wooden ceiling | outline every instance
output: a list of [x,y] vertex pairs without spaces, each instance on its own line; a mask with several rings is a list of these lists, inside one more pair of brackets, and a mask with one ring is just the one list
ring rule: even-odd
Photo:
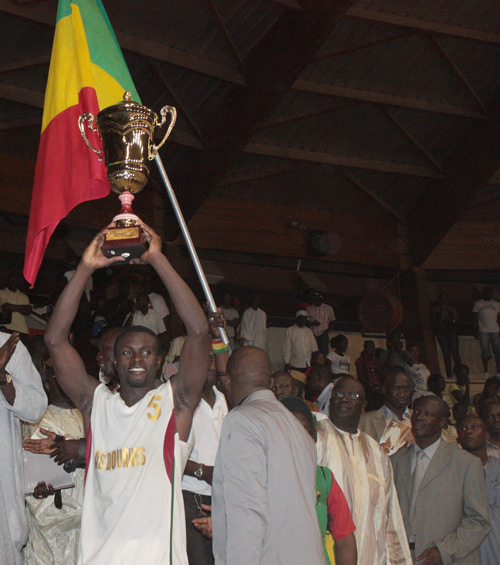
[[[323,229],[331,246],[321,261],[397,268],[410,265],[434,269],[500,269],[500,3],[493,0],[359,0],[355,1],[287,0],[103,0],[143,103],[158,111],[165,104],[175,105],[181,115],[162,156],[198,247],[239,253],[301,258],[311,257],[307,244],[309,232]],[[27,217],[33,165],[36,157],[57,2],[53,0],[0,0],[0,168],[2,179],[0,210]],[[172,242],[178,235],[176,223],[158,177],[153,173],[149,187],[136,199],[146,215]],[[110,204],[89,203],[70,217],[67,224],[96,230],[118,205],[109,197]]]

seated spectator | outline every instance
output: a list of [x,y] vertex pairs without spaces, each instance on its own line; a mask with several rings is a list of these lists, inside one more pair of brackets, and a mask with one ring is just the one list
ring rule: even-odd
[[483,391],[475,396],[473,400],[474,406],[477,414],[479,413],[483,405],[484,404],[490,401],[499,402],[498,392],[500,387],[500,379],[496,376],[487,379],[484,384]]
[[387,334],[386,344],[387,346],[387,351],[381,350],[380,353],[380,359],[383,365],[385,371],[395,366],[399,366],[407,370],[409,362],[413,362],[411,355],[409,353],[402,350],[403,345],[399,331],[394,331]]
[[350,358],[345,353],[348,347],[348,340],[344,335],[340,334],[331,339],[330,344],[333,350],[327,355],[327,359],[331,362],[331,371],[334,375],[349,374],[350,368]]
[[383,374],[384,373],[381,361],[377,358],[376,354],[375,343],[371,340],[364,341],[364,348],[360,356],[355,362],[358,380],[362,383],[365,389],[367,404],[366,411],[376,410],[381,407],[384,401],[384,395],[382,390]]
[[482,407],[481,416],[485,423],[488,434],[487,446],[487,451],[488,455],[500,458],[500,404],[496,403],[487,403]]
[[498,494],[500,482],[500,459],[488,456],[486,446],[488,435],[485,424],[482,420],[477,417],[469,414],[458,423],[458,440],[463,449],[480,459],[485,472],[486,486],[486,494],[490,510],[491,531],[481,545],[481,565],[498,565],[500,556],[500,510],[498,498]]
[[425,396],[427,393],[427,380],[430,375],[430,372],[426,365],[419,360],[420,352],[418,346],[414,343],[407,343],[407,352],[412,356],[412,362],[408,362],[407,372],[412,380],[414,389],[413,400],[421,396]]
[[[317,494],[316,507],[323,543],[327,565],[356,565],[357,559],[356,541],[354,535],[355,528],[349,508],[344,495],[330,469],[318,465],[316,475],[316,490]],[[317,440],[317,424],[316,419],[303,400],[295,397],[287,397],[280,400],[300,422],[315,441]],[[335,543],[335,551],[334,553],[332,539]]]
[[332,380],[333,376],[328,365],[313,367],[306,383],[306,398],[317,405],[319,412],[328,415],[329,406],[331,393],[333,386]]
[[453,371],[458,382],[451,384],[449,389],[451,398],[454,404],[462,404],[466,406],[468,411],[472,411],[474,407],[471,401],[470,390],[469,367],[463,364],[454,367]]
[[294,382],[293,378],[289,373],[282,371],[278,371],[272,374],[273,379],[272,390],[278,400],[286,397],[297,396],[297,388]]
[[319,351],[314,351],[311,355],[310,366],[303,372],[308,376],[313,366],[318,366],[323,365],[327,362],[325,354],[321,351],[317,350]]

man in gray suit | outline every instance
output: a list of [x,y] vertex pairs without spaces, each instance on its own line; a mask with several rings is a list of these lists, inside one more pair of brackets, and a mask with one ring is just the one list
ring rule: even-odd
[[411,380],[402,367],[394,366],[387,371],[384,378],[383,390],[384,394],[384,404],[380,409],[362,414],[360,421],[359,428],[382,445],[388,455],[394,455],[402,446],[413,444],[413,437],[411,429],[410,414],[408,407],[413,392]]
[[411,420],[416,444],[402,449],[391,458],[393,466],[395,482],[412,556],[419,565],[446,565],[452,563],[463,565],[481,565],[480,545],[490,530],[490,526],[483,468],[478,459],[441,439],[441,431],[447,425],[448,407],[443,400],[433,396],[425,396],[416,400]]
[[213,475],[213,548],[216,565],[266,565],[295,564],[324,565],[325,560],[316,509],[316,450],[314,441],[294,415],[277,400],[269,388],[271,371],[269,358],[263,350],[250,346],[234,350],[228,361],[224,389],[228,401],[234,407],[224,419],[219,447]]

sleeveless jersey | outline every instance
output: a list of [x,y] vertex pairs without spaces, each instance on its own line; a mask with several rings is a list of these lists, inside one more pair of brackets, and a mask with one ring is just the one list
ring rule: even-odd
[[128,407],[119,394],[112,394],[103,383],[95,390],[88,441],[91,446],[88,450],[87,473],[82,518],[79,563],[85,565],[119,565],[145,563],[160,565],[187,565],[185,519],[181,487],[182,474],[192,445],[180,441],[176,430],[172,386],[169,382],[149,392],[135,405]]

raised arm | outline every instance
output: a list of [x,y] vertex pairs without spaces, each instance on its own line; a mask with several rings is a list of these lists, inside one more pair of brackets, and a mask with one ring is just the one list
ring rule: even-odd
[[207,377],[209,344],[208,324],[204,313],[190,288],[177,273],[161,250],[161,239],[148,225],[141,224],[145,236],[149,243],[149,250],[139,259],[133,260],[134,265],[148,263],[154,268],[168,291],[175,308],[186,328],[187,336],[180,357],[178,374],[173,378],[175,411],[177,430],[182,441],[188,440],[191,427],[193,414],[200,401],[204,385]]
[[58,300],[48,325],[45,340],[53,362],[56,379],[66,393],[82,413],[87,428],[94,391],[99,383],[87,374],[84,363],[78,353],[69,341],[69,335],[72,323],[76,315],[81,297],[92,274],[95,270],[124,260],[120,257],[108,259],[102,254],[101,249],[107,229],[98,233],[84,253],[75,273],[63,291]]

